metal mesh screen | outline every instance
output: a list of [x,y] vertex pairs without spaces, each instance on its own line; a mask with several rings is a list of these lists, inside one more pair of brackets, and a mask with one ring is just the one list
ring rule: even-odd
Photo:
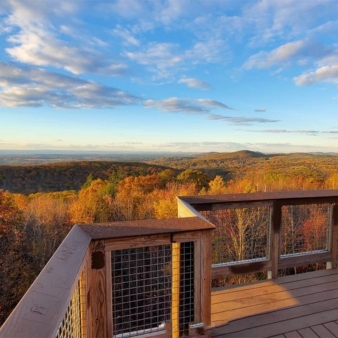
[[284,255],[297,254],[320,250],[328,250],[329,224],[330,224],[329,217],[330,204],[324,204],[316,205],[313,204],[309,205],[302,205],[282,206],[282,221],[281,244],[281,254]]
[[242,208],[218,210],[206,211],[200,213],[216,226],[213,237],[212,245],[213,251],[213,264],[224,263],[247,260],[266,258],[268,254],[268,239],[269,213],[270,215],[269,207],[252,207],[248,208]]
[[171,310],[171,245],[160,245],[157,246],[119,250],[112,252],[112,265],[113,319],[113,333],[114,337],[130,337],[165,330],[165,323],[170,320]]
[[[172,329],[173,337],[188,335],[189,333],[189,323],[194,322],[194,243],[192,242],[180,243],[177,251],[173,250],[174,255],[173,258],[173,262],[179,262],[175,269],[175,265],[174,264],[173,274],[179,273],[179,281],[177,284],[173,283],[173,295],[178,295],[179,300],[179,304],[176,308],[174,304],[172,311],[173,313],[173,318],[178,317],[178,325],[173,321]],[[175,315],[175,311],[179,313]]]
[[57,333],[56,338],[81,338],[81,316],[80,311],[81,313],[80,292],[80,280],[73,292],[71,300],[63,320],[61,324]]

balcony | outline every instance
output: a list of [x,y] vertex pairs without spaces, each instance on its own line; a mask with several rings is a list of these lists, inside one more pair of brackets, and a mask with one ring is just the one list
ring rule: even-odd
[[201,337],[338,337],[338,282],[337,257],[338,231],[338,190],[312,191],[178,197],[178,219],[84,225],[75,225],[0,330],[0,337]]

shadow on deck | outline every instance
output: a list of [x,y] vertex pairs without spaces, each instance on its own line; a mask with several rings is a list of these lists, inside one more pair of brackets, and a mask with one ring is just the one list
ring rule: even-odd
[[312,272],[249,284],[224,288],[212,292],[212,319],[213,327],[209,331],[212,337],[273,337],[277,338],[288,337],[338,337],[338,269],[331,269]]

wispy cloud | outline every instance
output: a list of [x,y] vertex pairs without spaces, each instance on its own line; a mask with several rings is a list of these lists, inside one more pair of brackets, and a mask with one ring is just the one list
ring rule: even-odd
[[253,111],[257,112],[265,112],[268,110],[265,108],[258,108]]
[[182,77],[178,82],[178,83],[182,83],[187,85],[188,87],[202,89],[202,90],[206,90],[210,89],[210,85],[207,82],[199,80],[195,78],[187,77]]
[[127,45],[138,46],[140,45],[140,42],[130,30],[126,28],[121,26],[122,25],[117,25],[112,31],[112,33],[120,38],[121,38],[123,44]]
[[147,100],[144,102],[144,106],[148,108],[156,108],[166,112],[176,113],[195,114],[208,114],[212,108],[231,109],[224,104],[220,102],[208,99],[195,99],[197,100],[189,99],[180,99],[176,97],[172,97],[164,100],[163,101]]
[[250,125],[254,123],[275,123],[280,121],[278,120],[268,119],[255,117],[233,116],[226,116],[214,114],[212,114],[208,116],[209,121],[210,120],[219,120],[229,122],[233,124],[242,125]]
[[338,134],[338,131],[332,130],[327,131],[315,130],[296,130],[276,129],[266,129],[264,130],[244,130],[246,131],[258,133],[263,133],[282,134],[305,134],[313,136],[317,136],[320,134]]
[[182,47],[179,43],[157,42],[149,42],[148,44],[137,50],[131,50],[123,52],[123,56],[132,61],[145,66],[149,72],[156,73],[157,77],[164,78],[169,77],[183,69],[189,68],[193,65],[212,63],[227,62],[228,58],[227,54],[224,50],[224,41],[220,39],[211,39],[209,40],[196,42],[192,47]]
[[308,41],[300,41],[290,42],[283,45],[269,52],[262,51],[258,53],[253,55],[245,62],[243,66],[245,69],[260,68],[268,68],[275,65],[279,65],[287,63],[292,60],[300,60],[304,63],[304,58],[315,58],[322,57],[332,52],[332,48],[324,45],[321,45],[315,42],[307,40]]
[[[12,59],[22,63],[40,66],[52,66],[56,68],[64,69],[74,74],[89,73],[94,73],[114,76],[126,74],[127,67],[124,63],[114,60],[114,58],[82,42],[78,34],[76,39],[70,26],[60,25],[59,27],[52,23],[53,17],[56,23],[59,17],[73,15],[76,11],[79,4],[71,3],[67,4],[52,0],[48,1],[38,0],[28,4],[27,1],[16,0],[6,2],[7,6],[10,10],[10,13],[5,20],[6,26],[12,30],[7,39],[10,46],[5,49]],[[67,36],[67,40],[61,38],[60,31]],[[87,35],[87,41],[94,41],[94,39]]]

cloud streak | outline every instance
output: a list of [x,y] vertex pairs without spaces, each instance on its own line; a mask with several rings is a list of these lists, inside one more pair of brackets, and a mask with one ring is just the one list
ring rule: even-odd
[[232,124],[243,125],[250,125],[254,123],[275,123],[280,121],[281,120],[268,119],[256,117],[248,117],[240,116],[236,117],[232,116],[226,116],[214,114],[212,114],[208,116],[209,121],[210,120],[218,120],[222,121],[229,122]]
[[295,130],[277,129],[267,129],[263,130],[246,130],[246,131],[258,133],[263,133],[282,134],[305,134],[313,136],[317,136],[320,134],[338,134],[338,131],[334,131],[330,130],[328,131],[312,130]]
[[217,101],[208,99],[195,99],[197,100],[189,99],[180,99],[176,97],[172,97],[164,100],[163,101],[147,100],[143,103],[146,108],[156,108],[165,112],[174,113],[197,114],[208,114],[213,108],[230,109],[227,105]]

